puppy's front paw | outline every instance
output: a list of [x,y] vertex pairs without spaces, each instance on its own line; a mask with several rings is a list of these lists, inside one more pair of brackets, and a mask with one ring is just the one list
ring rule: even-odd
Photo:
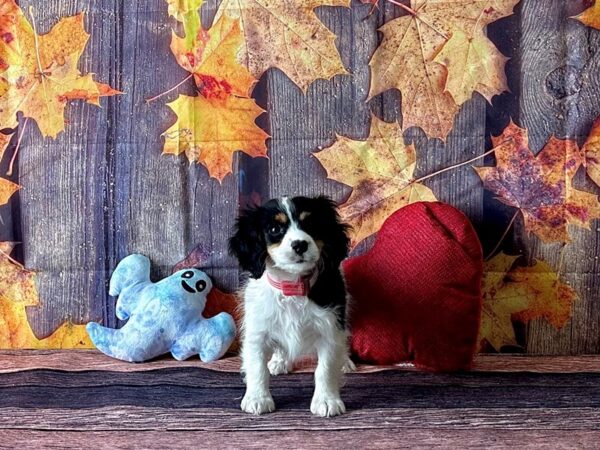
[[343,402],[340,397],[326,396],[314,396],[311,403],[311,411],[314,415],[322,417],[331,417],[343,414],[347,411]]
[[268,368],[271,375],[275,376],[283,374],[287,374],[289,371],[288,364],[286,360],[281,358],[273,357],[268,363]]
[[345,373],[350,373],[355,372],[357,368],[353,361],[349,358],[347,358],[342,369],[342,372]]
[[273,399],[269,394],[261,396],[250,395],[246,394],[243,398],[241,404],[241,408],[244,412],[256,415],[259,415],[272,412],[275,410],[275,405]]

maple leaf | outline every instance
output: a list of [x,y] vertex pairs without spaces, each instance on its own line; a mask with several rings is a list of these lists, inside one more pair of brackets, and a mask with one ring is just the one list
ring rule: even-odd
[[516,261],[519,257],[501,253],[485,264],[483,283],[483,306],[480,333],[481,343],[488,342],[495,350],[500,351],[503,346],[518,346],[513,326],[513,322],[527,323],[534,319],[544,318],[557,329],[562,328],[571,317],[572,305],[577,298],[575,291],[569,286],[559,281],[558,275],[545,262],[537,261],[533,267],[514,267]]
[[179,64],[193,75],[199,91],[199,97],[180,96],[173,102],[168,104],[178,117],[177,121],[162,135],[166,138],[162,153],[178,155],[184,153],[190,161],[195,161],[206,165],[209,175],[221,181],[232,170],[233,153],[238,150],[253,156],[266,156],[266,139],[268,135],[255,124],[256,118],[264,112],[249,95],[256,80],[238,61],[238,56],[244,43],[238,21],[225,16],[218,19],[210,30],[202,30],[198,12],[193,9],[179,16],[184,28],[184,37],[172,35],[171,49]]
[[255,119],[264,112],[252,99],[230,96],[223,99],[219,98],[206,99],[202,96],[193,97],[180,95],[176,100],[168,104],[178,118],[174,125],[163,134],[165,138],[164,153],[178,155],[184,152],[190,161],[196,161],[205,165],[209,171],[209,175],[216,178],[220,181],[232,170],[233,152],[239,150],[251,156],[266,156],[266,146],[265,141],[268,136],[264,131],[256,126]]
[[9,349],[13,348],[26,349],[90,348],[94,348],[83,325],[75,325],[69,322],[63,324],[47,338],[41,340],[36,337],[27,320],[26,307],[39,306],[37,289],[35,285],[35,273],[25,268],[9,256],[15,244],[8,242],[0,242],[0,349]]
[[447,77],[444,90],[451,95],[458,106],[472,98],[473,91],[477,91],[485,97],[490,103],[493,96],[508,90],[507,80],[504,69],[505,64],[508,58],[501,54],[492,42],[481,32],[471,37],[459,29],[454,29],[450,38],[433,60],[445,66],[447,70]]
[[223,0],[217,12],[216,21],[225,15],[240,21],[242,31],[246,43],[242,48],[240,60],[257,79],[270,67],[277,67],[287,74],[304,92],[315,79],[329,79],[338,74],[347,74],[335,46],[335,36],[318,18],[314,10],[321,6],[350,6],[351,0]]
[[587,9],[579,15],[574,17],[576,19],[588,26],[593,27],[600,30],[600,1],[596,0],[593,6]]
[[[496,49],[489,55],[491,44],[484,35],[484,26],[510,14],[519,0],[411,0],[410,7],[403,6],[410,13],[385,24],[380,30],[383,34],[383,40],[371,59],[372,81],[369,98],[389,89],[398,89],[402,95],[403,125],[405,129],[414,126],[421,127],[429,136],[445,139],[452,127],[453,120],[462,103],[470,98],[474,89],[480,90],[487,99],[505,90],[506,86],[503,76],[492,72],[504,70],[504,58]],[[461,74],[461,61],[468,64],[462,67],[466,74]],[[477,80],[473,78],[483,73],[484,77]]]
[[200,93],[206,97],[223,97],[229,95],[248,97],[256,79],[236,60],[243,44],[239,21],[223,16],[207,31],[200,28],[197,11],[185,16],[184,23],[186,33],[184,37],[180,39],[173,31],[171,49],[181,67],[193,74]]
[[[77,68],[77,64],[89,37],[83,26],[84,14],[61,19],[47,34],[38,36],[32,26],[26,19],[21,10],[13,8],[13,14],[2,22],[2,39],[0,39],[0,55],[2,71],[0,75],[0,128],[14,128],[16,124],[16,115],[19,110],[25,116],[35,120],[43,135],[55,138],[65,128],[64,113],[67,102],[74,99],[81,99],[97,105],[100,96],[113,95],[119,92],[95,82],[90,74],[82,75]],[[9,6],[14,2],[9,0]]]
[[1,133],[0,134],[0,159],[1,161],[3,157],[6,150],[7,149],[12,138],[12,135],[8,135]]
[[583,148],[585,156],[585,164],[588,176],[600,187],[600,119],[597,119],[593,125],[587,140],[586,141]]
[[21,188],[21,186],[1,177],[0,179],[0,206],[7,204],[11,196],[17,191]]
[[338,136],[336,141],[330,148],[314,154],[326,170],[329,178],[352,187],[353,191],[348,199],[339,209],[342,219],[352,226],[352,246],[378,231],[387,217],[397,210],[411,203],[419,201],[436,201],[435,196],[429,188],[421,184],[414,183],[413,174],[416,167],[416,153],[413,145],[405,145],[402,130],[397,122],[388,124],[373,116],[369,138],[364,141],[357,141]]
[[528,133],[511,122],[501,135],[492,139],[496,158],[496,167],[483,167],[475,169],[483,181],[485,188],[497,194],[499,201],[519,209],[523,216],[526,229],[532,232],[546,242],[569,242],[570,238],[568,228],[570,224],[589,229],[591,220],[600,217],[600,204],[596,195],[577,190],[572,185],[572,179],[583,162],[582,153],[575,142],[552,138],[536,157],[528,147]]

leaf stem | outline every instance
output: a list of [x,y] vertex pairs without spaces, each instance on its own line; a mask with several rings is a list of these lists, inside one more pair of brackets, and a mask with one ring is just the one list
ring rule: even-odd
[[37,29],[34,13],[34,8],[30,4],[29,9],[29,13],[31,17],[31,20],[34,33],[34,43],[36,55],[36,59],[40,75],[43,79],[44,74],[41,63],[41,57],[39,51],[39,45]]
[[485,259],[486,262],[490,260],[494,255],[501,245],[505,239],[513,225],[517,217],[520,210],[517,210],[513,216],[507,227],[502,235],[500,239],[494,248],[488,255]]
[[449,41],[450,37],[422,18],[418,13],[419,12],[415,10],[406,5],[403,4],[396,0],[386,0],[389,2],[401,8],[422,22],[429,27],[438,34],[445,39]]
[[496,148],[494,148],[478,156],[466,161],[459,163],[453,165],[422,177],[414,180],[409,183],[409,185],[412,184],[419,183],[440,174],[454,169],[471,163],[478,160],[483,158],[494,152]]
[[13,167],[16,160],[17,155],[20,148],[22,139],[29,120],[29,118],[25,118],[24,122],[19,134],[14,152],[10,161],[7,173],[8,176],[12,176],[13,172]]
[[195,75],[191,72],[188,76],[176,85],[166,91],[163,92],[153,97],[149,98],[145,100],[146,104],[148,104],[161,97],[173,91],[178,88],[186,82]]

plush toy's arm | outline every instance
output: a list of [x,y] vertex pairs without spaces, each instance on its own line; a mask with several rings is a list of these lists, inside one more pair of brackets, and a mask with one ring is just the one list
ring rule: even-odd
[[126,320],[130,315],[137,299],[137,295],[129,295],[125,290],[130,287],[150,281],[150,261],[146,256],[139,254],[132,254],[123,259],[117,266],[110,279],[109,295],[114,296],[119,296],[116,306],[116,315],[121,320]]
[[198,353],[202,362],[212,362],[222,357],[227,351],[231,345],[235,337],[236,329],[235,323],[231,315],[223,312],[212,318],[208,319],[202,319],[188,329],[186,333],[177,339],[171,350],[172,356],[178,360],[184,360]]

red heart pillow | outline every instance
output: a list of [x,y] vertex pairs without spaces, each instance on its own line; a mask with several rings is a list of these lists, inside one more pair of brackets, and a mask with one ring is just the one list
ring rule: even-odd
[[363,361],[378,364],[393,364],[401,362],[413,362],[418,368],[434,371],[452,371],[468,369],[475,354],[482,306],[481,283],[483,268],[481,245],[471,224],[465,215],[453,207],[442,203],[429,203],[421,202],[402,208],[386,220],[377,236],[375,244],[369,252],[346,260],[343,266],[350,293],[353,297],[350,310],[351,351]]

